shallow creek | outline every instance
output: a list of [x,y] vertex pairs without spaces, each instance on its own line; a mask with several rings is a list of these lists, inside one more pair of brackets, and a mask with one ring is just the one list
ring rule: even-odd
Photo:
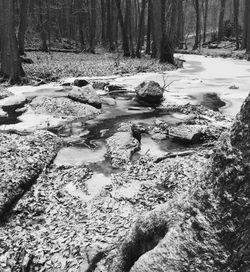
[[[184,104],[189,103],[205,105],[215,110],[220,110],[227,115],[235,115],[239,110],[240,106],[248,93],[250,84],[250,67],[247,61],[215,58],[192,55],[185,55],[180,57],[185,60],[184,69],[180,69],[176,71],[167,72],[163,74],[151,73],[145,73],[132,76],[111,78],[102,78],[103,80],[110,81],[115,84],[123,84],[132,89],[145,80],[153,80],[158,82],[163,86],[164,84],[169,85],[165,94],[165,100],[169,103]],[[134,100],[134,94],[131,95],[117,95],[112,97],[116,100],[116,105],[112,106],[103,106],[101,114],[93,120],[86,122],[80,119],[74,121],[64,126],[58,133],[62,137],[72,138],[69,146],[63,147],[58,154],[55,160],[55,165],[63,165],[74,166],[82,164],[87,164],[93,172],[92,178],[87,181],[87,185],[89,193],[88,196],[80,191],[72,184],[68,184],[65,188],[69,193],[80,198],[84,201],[87,201],[99,193],[101,189],[111,183],[111,176],[114,172],[109,163],[105,158],[106,148],[106,139],[115,133],[120,123],[131,121],[144,124],[151,124],[156,120],[163,120],[170,124],[174,124],[186,117],[178,114],[173,114],[164,109],[164,104],[158,108],[142,107]],[[152,140],[148,135],[143,135],[141,142],[141,150],[135,154],[133,159],[137,159],[141,156],[147,153],[157,157],[162,155],[171,150],[179,150],[187,147],[168,140],[158,141]],[[51,89],[57,95],[58,86],[50,84],[45,87],[41,87],[34,89],[34,87],[14,87],[10,90],[18,95],[20,93],[28,95],[51,95]],[[219,99],[214,99],[214,92],[226,103],[221,103]],[[74,79],[64,79],[64,82],[71,83]],[[233,85],[238,88],[232,88]]]

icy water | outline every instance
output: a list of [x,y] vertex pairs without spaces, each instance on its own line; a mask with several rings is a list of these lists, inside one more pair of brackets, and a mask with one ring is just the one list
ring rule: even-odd
[[[128,88],[132,89],[145,80],[153,80],[160,83],[161,85],[170,84],[165,93],[165,102],[163,102],[163,107],[155,108],[145,107],[138,105],[134,98],[134,94],[127,96],[121,95],[113,96],[116,101],[116,106],[103,106],[103,113],[95,119],[86,123],[83,120],[79,119],[66,125],[58,132],[60,136],[68,138],[72,140],[68,147],[64,147],[58,154],[55,160],[55,164],[60,165],[69,165],[74,166],[82,164],[86,164],[93,170],[93,175],[91,179],[87,181],[87,185],[90,195],[87,196],[82,192],[77,191],[73,184],[68,184],[65,189],[70,194],[79,197],[84,201],[88,201],[92,197],[93,197],[104,187],[111,183],[111,176],[114,172],[109,163],[105,158],[106,148],[106,139],[115,133],[120,123],[131,121],[146,124],[151,124],[156,120],[163,120],[171,124],[178,122],[184,118],[184,116],[171,113],[164,109],[164,103],[170,103],[183,105],[187,103],[198,104],[202,104],[214,110],[221,110],[224,114],[233,116],[238,112],[243,101],[246,97],[250,89],[250,78],[249,61],[215,58],[193,55],[178,56],[185,60],[184,68],[176,71],[167,72],[163,74],[155,73],[145,73],[124,77],[116,77],[112,79],[105,79],[115,84],[125,84]],[[170,150],[179,150],[187,147],[174,143],[169,140],[158,141],[152,140],[149,136],[143,135],[141,143],[141,150],[133,157],[137,159],[147,153],[153,156],[161,156]],[[60,87],[50,84],[39,88],[29,87],[14,87],[10,90],[17,94],[24,94],[28,96],[44,95],[63,96],[68,93]],[[72,82],[74,79],[66,79],[65,82]]]

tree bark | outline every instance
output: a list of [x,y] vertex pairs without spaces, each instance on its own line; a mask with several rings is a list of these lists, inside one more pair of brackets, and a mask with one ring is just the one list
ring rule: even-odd
[[193,48],[193,50],[199,49],[198,48],[200,44],[200,40],[201,28],[200,24],[201,26],[200,17],[200,9],[199,0],[194,0],[194,3],[196,15],[196,27],[195,42]]
[[118,18],[120,25],[122,34],[123,46],[124,55],[125,57],[129,57],[130,55],[129,45],[128,38],[127,30],[125,26],[123,17],[122,13],[121,4],[120,0],[115,0],[116,5],[118,13]]
[[250,61],[250,32],[249,34],[250,26],[250,4],[249,0],[246,0],[246,4],[247,18],[246,26],[247,30],[246,48],[247,58],[248,61]]
[[20,83],[21,77],[25,76],[24,72],[21,65],[21,62],[18,50],[17,39],[15,34],[14,15],[14,0],[0,0],[0,5],[1,41],[1,74],[4,78],[9,79],[11,84]]
[[101,0],[101,31],[102,45],[106,45],[107,40],[106,37],[106,5],[107,7],[105,0]]
[[205,0],[204,3],[204,17],[203,32],[203,43],[207,42],[206,41],[207,27],[208,9],[208,0]]
[[183,49],[184,35],[184,19],[183,4],[183,0],[178,0],[178,15],[177,32],[177,40],[179,45],[179,49]]
[[91,9],[90,14],[90,38],[89,49],[88,51],[94,54],[95,54],[95,46],[96,40],[95,42],[96,36],[96,3],[97,5],[96,0],[91,0],[90,3],[91,3],[90,5]]
[[247,26],[248,22],[247,24],[248,18],[247,3],[248,0],[245,0],[244,3],[244,12],[243,27],[242,42],[241,47],[242,51],[244,49],[246,49],[247,39],[247,35],[248,31]]
[[218,42],[221,42],[223,40],[224,36],[224,22],[225,8],[226,0],[221,0],[220,2],[221,4],[220,9],[219,20],[218,35]]
[[47,39],[47,34],[45,28],[45,24],[43,18],[43,11],[42,0],[39,0],[39,25],[41,41],[42,42],[41,47],[41,51],[46,52],[48,52]]
[[29,2],[29,0],[21,0],[20,15],[20,21],[18,33],[18,39],[19,51],[20,55],[24,55],[24,48],[25,34],[27,26],[27,21],[28,15],[27,17]]
[[152,21],[152,13],[151,0],[148,0],[148,6],[147,23],[147,35],[146,50],[146,54],[150,55],[151,51],[151,37]]
[[141,58],[141,52],[142,38],[143,28],[145,17],[146,1],[147,0],[142,0],[142,5],[140,15],[138,36],[136,52],[136,57]]
[[[114,28],[113,24],[114,22],[113,9],[113,5],[112,6],[111,4],[111,0],[107,0],[107,21],[106,28],[107,26],[106,32],[107,38],[108,36],[109,46],[109,51],[111,52],[115,50],[113,35],[114,31],[113,32]],[[112,0],[112,5],[113,3],[113,1]]]
[[82,16],[83,18],[83,13],[82,9],[83,9],[82,5],[82,1],[81,0],[77,0],[78,12],[78,26],[79,40],[81,47],[82,52],[85,48],[85,43],[83,27],[83,21]]
[[135,57],[134,44],[132,29],[132,25],[131,14],[132,11],[131,6],[131,0],[126,0],[126,16],[125,14],[126,22],[126,28],[128,29],[129,35],[129,41],[131,56],[133,58]]
[[239,48],[239,18],[238,20],[239,14],[239,0],[233,0],[234,6],[234,26],[235,30],[236,44],[236,50],[240,49]]

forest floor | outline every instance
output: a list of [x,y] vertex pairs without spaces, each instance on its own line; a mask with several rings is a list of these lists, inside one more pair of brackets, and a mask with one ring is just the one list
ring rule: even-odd
[[[166,204],[174,202],[174,217],[187,216],[178,205],[184,205],[188,211],[187,220],[194,218],[198,238],[212,231],[200,213],[194,209],[189,198],[195,194],[200,185],[199,181],[206,168],[211,162],[218,139],[231,125],[233,118],[218,112],[218,108],[225,104],[213,105],[222,100],[214,93],[206,98],[217,111],[201,106],[183,86],[189,90],[199,87],[209,87],[210,91],[220,87],[224,92],[234,94],[235,90],[229,90],[233,79],[225,81],[223,87],[213,80],[213,87],[207,74],[202,80],[194,78],[198,67],[198,73],[203,70],[199,61],[192,60],[186,70],[178,71],[175,80],[181,76],[180,85],[171,85],[173,91],[165,90],[166,100],[158,109],[135,103],[134,86],[139,84],[146,77],[164,82],[163,69],[170,70],[172,66],[163,66],[149,60],[124,60],[122,56],[118,66],[108,53],[99,64],[98,58],[104,57],[82,54],[73,55],[79,62],[74,63],[72,54],[58,53],[53,53],[57,61],[41,59],[39,64],[30,64],[28,69],[35,70],[34,76],[39,76],[39,65],[46,71],[46,62],[51,65],[50,73],[64,78],[73,77],[81,72],[81,76],[90,76],[111,75],[91,82],[103,105],[101,110],[77,101],[71,100],[68,95],[73,88],[74,78],[60,82],[55,86],[47,85],[36,89],[32,86],[14,87],[0,90],[1,102],[7,97],[7,103],[1,104],[3,111],[0,121],[5,120],[10,104],[18,114],[9,116],[6,125],[1,125],[0,188],[0,271],[87,271],[103,272],[108,271],[130,271],[110,269],[119,252],[119,248],[128,237],[132,227],[142,215]],[[183,256],[182,263],[186,270],[180,268],[174,271],[213,271],[213,255],[203,253],[205,260],[199,270],[192,270],[190,265],[200,265],[197,257],[188,252],[188,256]],[[136,260],[127,260],[133,265],[140,255],[146,255],[163,237],[157,237],[157,230],[153,230],[154,236],[140,244],[141,248],[134,247],[131,252],[140,252]],[[118,156],[125,155],[125,162],[120,169],[113,169],[110,165],[110,156]],[[228,254],[216,243],[212,249],[218,253],[216,262],[224,262]],[[120,77],[122,65],[126,66],[134,76]],[[24,130],[24,123],[21,116],[29,116],[25,123],[38,122],[35,126]],[[108,93],[107,86],[116,91],[121,87],[125,94],[112,95]],[[158,154],[151,154],[148,149],[159,149],[163,147]],[[209,181],[201,190],[210,193]],[[200,247],[200,241],[195,241],[195,246],[192,250]],[[137,74],[141,66],[146,67],[141,74]],[[144,74],[145,71],[155,71],[159,73]],[[128,150],[135,154],[126,158]],[[117,72],[118,78],[115,82],[112,77]],[[178,252],[174,252],[172,258],[179,257]],[[208,62],[208,66],[213,71],[215,67]],[[241,76],[246,69],[243,63]],[[34,60],[37,53],[30,53]],[[89,64],[81,60],[89,58]],[[95,170],[102,167],[101,174]],[[112,145],[111,138],[117,141]],[[149,140],[151,145],[144,145]],[[202,233],[200,226],[206,230]],[[62,54],[64,59],[60,60]],[[45,123],[43,127],[38,126]]]
[[219,43],[214,42],[204,46],[199,47],[197,50],[192,50],[192,45],[188,44],[188,49],[178,49],[175,51],[181,54],[194,54],[213,57],[229,58],[240,59],[244,59],[245,57],[245,50],[235,50],[236,46],[235,42],[229,41],[223,41]]
[[23,64],[28,78],[39,79],[45,80],[46,82],[55,81],[62,78],[83,76],[83,77],[119,75],[130,74],[134,74],[142,72],[161,72],[174,69],[173,65],[165,64],[161,64],[158,60],[152,59],[148,56],[144,56],[140,59],[136,58],[125,58],[122,53],[107,53],[103,52],[103,49],[99,49],[96,54],[80,53],[67,53],[53,52],[49,53],[37,52],[28,52],[26,57],[32,59],[34,64]]

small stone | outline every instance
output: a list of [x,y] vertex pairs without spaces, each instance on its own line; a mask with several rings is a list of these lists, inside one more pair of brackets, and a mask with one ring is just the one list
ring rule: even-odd
[[73,85],[79,87],[83,87],[89,84],[89,82],[87,80],[83,79],[75,79]]

